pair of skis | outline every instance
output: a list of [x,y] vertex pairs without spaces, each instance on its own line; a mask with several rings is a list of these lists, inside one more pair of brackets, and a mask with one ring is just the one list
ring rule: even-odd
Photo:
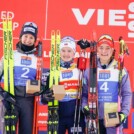
[[[99,130],[98,113],[98,98],[97,81],[97,45],[96,41],[92,40],[94,41],[89,42],[86,40],[80,40],[79,42],[78,40],[78,45],[80,45],[81,49],[85,49],[89,47],[90,47],[90,57],[89,66],[90,70],[89,81],[88,98],[88,104],[89,108],[90,112],[89,110],[90,115],[86,117],[87,124],[86,122],[87,128],[86,133],[89,134],[98,134]],[[93,31],[93,39],[95,39],[96,35],[95,31],[94,33]]]
[[[88,102],[90,115],[86,118],[87,120],[87,132],[85,133],[90,134],[97,134],[99,133],[99,129],[98,114],[98,98],[97,81],[97,43],[94,41],[89,42],[86,40],[80,40],[79,42],[78,40],[78,45],[80,45],[81,49],[85,49],[89,47],[90,47],[90,63],[89,61],[90,74],[89,78],[90,78],[89,84],[88,95]],[[95,38],[96,34],[94,32],[93,34],[93,38]],[[85,68],[84,69],[85,71]]]
[[13,73],[14,67],[13,50],[13,40],[12,25],[12,20],[10,18],[6,19],[7,18],[3,19],[3,44],[4,60],[4,90],[8,92],[13,95],[14,95],[14,77]]
[[49,85],[50,89],[53,85],[57,85],[59,84],[60,76],[60,39],[61,41],[60,31],[58,30],[56,30],[56,33],[53,29],[51,32],[51,50],[50,65],[50,74]]
[[88,117],[87,124],[87,130],[88,134],[98,134],[99,132],[99,128],[98,113],[98,97],[97,82],[97,43],[95,41],[91,41],[93,42],[90,42],[90,66],[89,64],[90,68],[90,83],[89,81],[90,85],[89,83],[90,86],[88,92],[88,103],[90,112],[90,116]]
[[[4,90],[14,96],[14,64],[13,47],[13,36],[12,23],[12,19],[8,18],[5,17],[3,20],[3,44],[4,60]],[[11,102],[10,105],[11,108],[6,110],[6,112],[4,116],[5,122],[5,126],[6,134],[16,134],[16,123],[17,119],[16,121],[17,115],[16,116],[14,106]]]
[[[51,49],[50,66],[50,71],[49,84],[49,88],[52,88],[53,85],[57,85],[59,84],[60,76],[60,39],[61,41],[60,31],[58,30],[52,30],[51,33]],[[58,124],[59,120],[58,109],[58,100],[55,100],[48,102],[48,134],[58,134]]]

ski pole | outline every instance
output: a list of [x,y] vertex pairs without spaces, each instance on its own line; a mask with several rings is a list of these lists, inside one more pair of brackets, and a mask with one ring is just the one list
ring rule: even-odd
[[[81,39],[81,41],[80,39],[77,43],[80,47],[81,48],[80,57],[79,56],[77,66],[79,70],[79,78],[78,85],[79,85],[78,89],[78,93],[76,99],[75,111],[74,120],[73,130],[73,134],[74,134],[76,130],[77,134],[79,133],[79,125],[80,121],[81,105],[81,99],[82,91],[83,77],[84,71],[86,68],[86,61],[87,61],[85,57],[85,54],[86,48],[90,47],[90,45],[88,41],[86,40]],[[74,127],[76,127],[77,113],[78,106],[79,106],[78,115],[77,129]],[[79,101],[79,105],[78,103]]]
[[[77,134],[79,133],[79,126],[80,120],[81,106],[81,102],[82,92],[83,78],[84,72],[86,68],[86,61],[87,61],[85,57],[85,51],[84,49],[83,55],[84,57],[81,56],[82,60],[81,58],[81,61],[84,61],[79,63],[79,67],[78,67],[80,70],[80,82],[79,95],[80,93],[79,97],[80,99],[79,104],[78,117],[78,123],[77,130]],[[80,66],[81,64],[81,68]]]

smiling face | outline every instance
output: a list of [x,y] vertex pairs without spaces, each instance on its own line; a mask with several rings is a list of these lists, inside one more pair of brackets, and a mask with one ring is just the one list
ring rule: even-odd
[[23,34],[21,38],[22,45],[23,44],[24,44],[28,46],[32,46],[35,42],[35,37],[31,34]]
[[104,43],[102,44],[97,48],[99,57],[100,59],[101,64],[108,64],[110,61],[114,51],[114,48],[110,47],[108,44]]
[[60,52],[60,56],[63,61],[66,62],[70,61],[74,58],[75,54],[73,50],[69,47],[63,47]]

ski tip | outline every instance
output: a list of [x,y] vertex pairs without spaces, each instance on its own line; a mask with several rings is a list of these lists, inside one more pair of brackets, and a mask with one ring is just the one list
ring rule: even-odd
[[121,35],[119,38],[119,41],[123,40],[123,37]]
[[37,41],[42,43],[43,41],[43,37],[39,37],[39,41]]
[[60,30],[58,28],[56,31],[57,36],[58,35],[60,35]]
[[122,36],[120,36],[119,39],[119,43],[123,45],[124,44],[125,46],[125,41],[124,41]]
[[97,41],[97,34],[95,30],[93,30],[92,35],[92,37],[93,41]]
[[55,35],[55,30],[51,30],[51,36]]

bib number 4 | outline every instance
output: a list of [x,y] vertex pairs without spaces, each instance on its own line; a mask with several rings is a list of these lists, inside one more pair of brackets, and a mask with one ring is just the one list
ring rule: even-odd
[[108,86],[108,82],[104,82],[100,87],[100,90],[106,92],[109,90]]

